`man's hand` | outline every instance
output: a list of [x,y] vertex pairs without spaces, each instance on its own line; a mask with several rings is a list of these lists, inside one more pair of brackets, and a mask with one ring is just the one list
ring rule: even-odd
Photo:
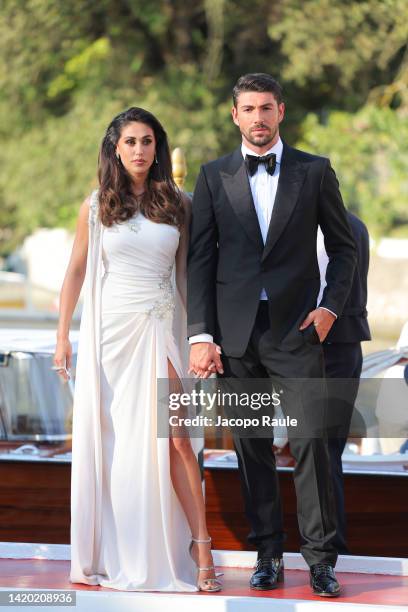
[[320,343],[324,341],[336,319],[335,315],[323,308],[317,308],[309,313],[308,315],[301,325],[299,329],[303,330],[313,323],[314,325],[320,340]]
[[207,378],[216,371],[221,374],[223,374],[223,368],[220,355],[221,353],[221,348],[214,343],[208,342],[199,342],[191,345],[189,369],[187,373],[194,373],[199,377],[205,379]]

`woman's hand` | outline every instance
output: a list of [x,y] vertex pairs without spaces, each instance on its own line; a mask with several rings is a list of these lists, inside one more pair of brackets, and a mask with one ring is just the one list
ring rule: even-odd
[[56,347],[53,359],[54,366],[53,368],[62,379],[66,382],[70,379],[70,371],[72,363],[72,348],[70,340],[67,338],[63,339],[57,339]]
[[199,342],[191,345],[190,354],[190,360],[188,374],[193,373],[197,377],[205,379],[215,372],[222,374],[224,372],[220,354],[221,356],[221,347],[214,343],[208,342]]

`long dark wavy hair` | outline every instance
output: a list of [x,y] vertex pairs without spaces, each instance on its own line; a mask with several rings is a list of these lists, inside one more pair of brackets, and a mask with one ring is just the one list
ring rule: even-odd
[[[138,107],[131,107],[114,118],[107,129],[101,145],[98,164],[100,216],[103,225],[109,227],[118,222],[123,222],[129,219],[139,210],[145,217],[154,222],[168,224],[181,228],[184,221],[184,210],[181,198],[181,194],[173,180],[171,158],[166,132],[156,117],[150,112]],[[132,179],[121,162],[116,156],[116,147],[124,127],[131,122],[139,122],[150,126],[154,133],[156,142],[156,160],[150,168],[147,183],[147,188],[142,198],[137,200],[132,190]]]

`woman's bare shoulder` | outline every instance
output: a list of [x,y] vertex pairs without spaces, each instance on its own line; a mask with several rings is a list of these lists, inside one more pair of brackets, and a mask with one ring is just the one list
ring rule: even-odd
[[81,209],[83,206],[84,208],[89,210],[91,202],[91,198],[92,198],[91,194],[87,196],[86,196],[81,205]]
[[95,189],[91,194],[87,195],[81,204],[79,211],[79,218],[80,222],[84,222],[88,223],[89,218],[92,216],[92,210],[96,215],[97,203],[97,192]]
[[90,209],[91,203],[91,196],[89,195],[85,197],[80,206],[79,212],[79,216],[80,218],[84,217],[88,217]]

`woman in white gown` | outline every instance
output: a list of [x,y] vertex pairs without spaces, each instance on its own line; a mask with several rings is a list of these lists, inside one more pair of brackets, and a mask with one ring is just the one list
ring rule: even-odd
[[[166,134],[158,121],[150,112],[133,107],[117,116],[110,124],[102,143],[99,159],[99,189],[82,203],[72,253],[61,291],[60,310],[54,366],[60,376],[67,380],[72,356],[69,334],[70,321],[85,279],[85,289],[76,374],[73,421],[71,500],[71,581],[123,590],[148,591],[215,591],[221,588],[214,572],[198,463],[189,437],[157,437],[157,379],[168,379],[177,386],[186,375],[181,356],[182,344],[185,339],[185,321],[179,324],[184,313],[186,294],[185,280],[190,201],[179,192],[172,179],[170,154]],[[175,322],[184,338],[179,342],[175,337]],[[175,263],[176,291],[171,282]]]

